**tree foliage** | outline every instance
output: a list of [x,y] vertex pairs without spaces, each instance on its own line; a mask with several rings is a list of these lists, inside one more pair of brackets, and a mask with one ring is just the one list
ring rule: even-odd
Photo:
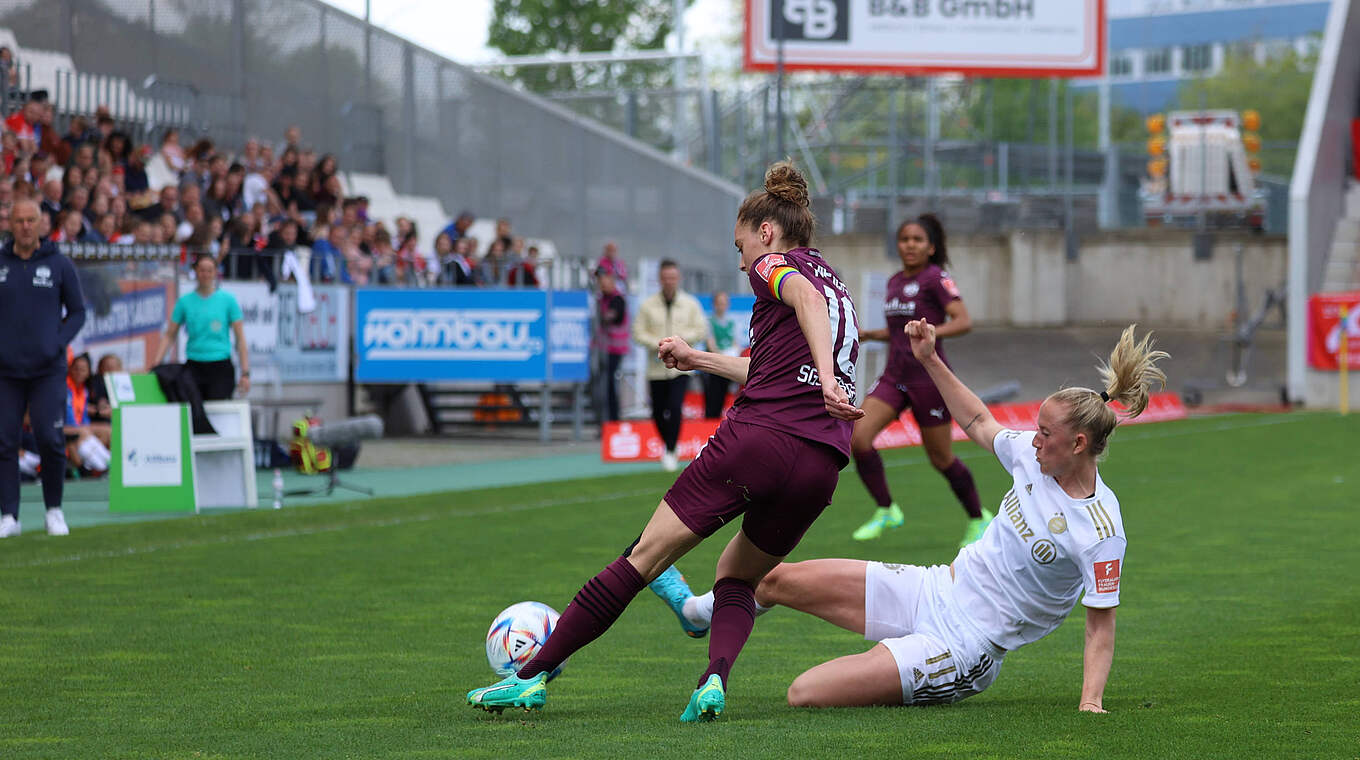
[[[509,56],[580,53],[660,49],[673,28],[673,4],[662,0],[494,0],[487,44]],[[655,86],[657,78],[668,70],[666,63],[628,64],[568,65],[507,70],[510,77],[532,90],[542,92],[585,88]]]

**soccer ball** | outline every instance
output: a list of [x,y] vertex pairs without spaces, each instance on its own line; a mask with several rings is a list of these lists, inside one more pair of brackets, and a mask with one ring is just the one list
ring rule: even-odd
[[[489,665],[500,677],[509,677],[535,657],[555,628],[559,617],[557,612],[546,604],[532,601],[526,601],[511,605],[495,617],[486,636],[486,652]],[[549,674],[549,680],[559,675],[565,662]]]

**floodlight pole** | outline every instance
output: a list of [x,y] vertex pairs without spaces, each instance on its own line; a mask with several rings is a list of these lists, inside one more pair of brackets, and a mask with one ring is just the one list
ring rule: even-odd
[[775,14],[776,62],[776,161],[785,159],[785,117],[783,103],[785,53],[784,48],[784,15],[783,0],[771,0],[779,7]]

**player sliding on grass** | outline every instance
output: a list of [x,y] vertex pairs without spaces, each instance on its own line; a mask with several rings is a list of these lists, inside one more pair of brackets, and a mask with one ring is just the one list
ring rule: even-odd
[[[759,584],[756,596],[761,609],[783,605],[807,612],[879,643],[868,651],[823,663],[799,675],[790,686],[787,700],[795,706],[850,706],[952,702],[981,692],[995,680],[1006,652],[1035,641],[1056,629],[1080,600],[1087,610],[1080,711],[1103,712],[1103,695],[1112,660],[1120,579],[1126,543],[1118,502],[1096,469],[1119,418],[1106,400],[1121,401],[1129,419],[1145,410],[1153,383],[1165,384],[1165,375],[1155,364],[1168,354],[1153,350],[1150,335],[1137,343],[1132,325],[1125,330],[1101,373],[1104,392],[1072,387],[1051,394],[1040,407],[1037,433],[1002,428],[976,396],[957,379],[934,351],[935,327],[919,319],[907,325],[912,351],[930,373],[954,416],[973,440],[995,454],[1014,482],[980,540],[962,548],[951,565],[927,567],[838,559],[813,560],[777,566]],[[693,624],[702,624],[713,604],[708,593],[685,604]]]
[[708,665],[680,720],[711,720],[724,710],[728,673],[754,626],[754,586],[792,550],[832,497],[840,471],[848,461],[852,422],[864,413],[854,406],[854,367],[858,352],[858,326],[850,294],[833,269],[809,244],[815,229],[804,178],[787,162],[780,162],[767,171],[764,190],[750,193],[739,208],[734,234],[742,271],[746,271],[757,298],[751,319],[752,345],[750,358],[698,351],[674,336],[662,339],[657,352],[668,367],[713,373],[745,385],[725,421],[691,465],[677,479],[630,550],[585,584],[568,606],[540,652],[517,673],[496,684],[468,692],[468,703],[491,710],[540,707],[546,700],[546,678],[560,663],[608,629],[643,586],[724,524],[744,515],[741,529],[726,546],[717,564]]
[[[856,422],[852,438],[852,451],[858,474],[878,506],[873,516],[852,534],[855,541],[876,540],[885,530],[902,526],[905,516],[891,496],[881,456],[873,443],[878,434],[909,407],[919,426],[923,447],[930,463],[946,479],[970,519],[960,546],[978,540],[993,514],[982,509],[971,471],[952,452],[952,420],[943,398],[920,363],[914,358],[904,327],[910,319],[922,318],[936,327],[938,338],[964,335],[971,329],[971,319],[955,285],[945,269],[949,263],[944,228],[934,215],[926,214],[900,223],[897,233],[897,250],[903,268],[887,282],[884,301],[885,328],[863,331],[860,340],[877,340],[889,342],[887,367],[870,390],[864,404],[865,416]],[[942,345],[937,345],[937,356],[948,366]]]

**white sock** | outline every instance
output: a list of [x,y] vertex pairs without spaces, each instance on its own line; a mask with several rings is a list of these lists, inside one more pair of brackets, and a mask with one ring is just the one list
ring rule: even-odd
[[714,598],[712,590],[704,594],[693,596],[686,600],[682,609],[682,613],[689,622],[696,625],[710,625],[712,620]]
[[[690,597],[683,605],[682,612],[688,621],[696,625],[711,625],[713,612],[714,598],[713,592],[711,590],[703,594]],[[756,602],[754,606],[757,617],[771,610],[771,607],[765,607]]]

